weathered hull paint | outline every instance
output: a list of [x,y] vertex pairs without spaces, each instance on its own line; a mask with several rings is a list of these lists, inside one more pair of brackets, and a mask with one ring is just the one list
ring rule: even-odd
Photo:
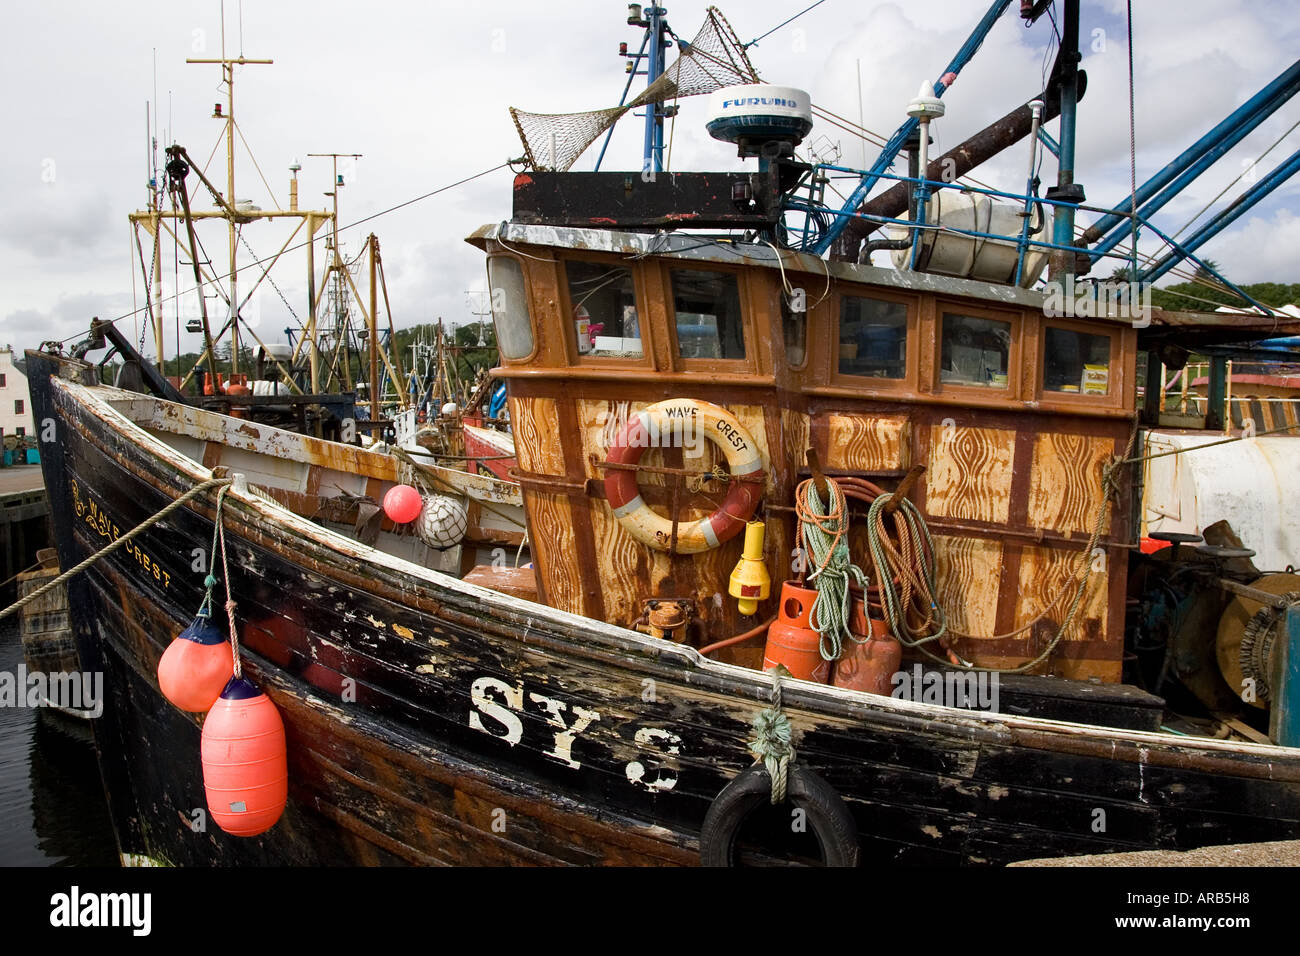
[[[699,828],[713,796],[747,764],[751,720],[771,694],[771,679],[755,671],[709,662],[692,650],[467,585],[359,545],[251,494],[227,495],[226,535],[248,674],[271,695],[284,717],[289,750],[290,801],[281,823],[259,838],[237,839],[195,823],[204,802],[199,757],[199,719],[175,710],[158,692],[154,670],[161,652],[199,605],[202,577],[191,568],[194,550],[208,548],[214,501],[200,498],[70,583],[69,598],[82,666],[105,672],[106,713],[93,723],[121,854],[175,864],[686,864],[697,860]],[[1300,755],[1282,748],[1186,738],[1008,715],[978,714],[792,681],[783,690],[801,760],[837,788],[858,823],[864,863],[997,864],[1032,857],[1293,838],[1300,821]],[[58,437],[42,449],[61,564],[69,566],[157,511],[210,472],[131,424],[86,388],[49,378],[57,363],[31,354],[33,402],[38,420],[54,419]]]

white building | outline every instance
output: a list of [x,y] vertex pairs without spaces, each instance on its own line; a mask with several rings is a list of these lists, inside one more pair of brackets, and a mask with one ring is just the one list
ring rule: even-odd
[[0,350],[0,436],[20,434],[30,435],[34,433],[34,422],[31,410],[27,379],[15,366],[13,346],[2,346]]

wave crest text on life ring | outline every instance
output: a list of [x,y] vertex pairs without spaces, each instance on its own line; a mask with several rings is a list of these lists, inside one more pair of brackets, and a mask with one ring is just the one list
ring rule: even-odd
[[[739,533],[754,513],[762,495],[763,456],[752,437],[734,416],[720,406],[693,399],[673,399],[652,405],[632,415],[611,444],[608,455],[609,463],[635,465],[647,448],[689,445],[703,435],[715,443],[726,457],[732,478],[724,501],[712,514],[698,520],[678,523],[676,553],[689,554],[711,550]],[[672,521],[653,511],[642,497],[634,469],[610,469],[605,478],[606,496],[617,520],[637,540],[657,550],[670,551],[672,539]]]

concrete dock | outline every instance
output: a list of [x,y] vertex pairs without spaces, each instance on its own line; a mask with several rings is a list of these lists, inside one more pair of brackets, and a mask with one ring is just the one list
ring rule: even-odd
[[48,517],[49,507],[39,464],[0,468],[0,598],[12,599],[16,592],[16,586],[11,579],[35,564],[37,550],[51,546]]
[[1292,840],[1209,847],[1186,851],[1143,851],[1020,861],[1008,865],[1015,867],[1276,867],[1300,867],[1300,840]]

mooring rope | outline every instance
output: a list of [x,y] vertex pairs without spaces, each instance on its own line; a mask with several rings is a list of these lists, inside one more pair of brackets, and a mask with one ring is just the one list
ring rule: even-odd
[[811,555],[817,569],[807,577],[809,581],[815,581],[817,592],[812,627],[820,636],[819,652],[824,660],[833,661],[840,658],[845,637],[856,643],[861,643],[850,630],[849,578],[865,590],[867,582],[863,571],[851,561],[848,543],[848,509],[846,497],[836,481],[826,481],[829,497],[824,504],[811,478],[801,483],[796,492],[796,507],[805,554]]
[[771,803],[775,805],[784,802],[787,791],[789,766],[795,758],[795,750],[792,744],[792,727],[782,708],[782,676],[779,669],[772,672],[773,684],[770,707],[755,716],[753,723],[755,738],[750,745],[751,752],[764,763],[771,780]]
[[212,547],[208,564],[209,573],[205,580],[208,593],[205,602],[210,606],[212,589],[217,582],[211,573],[219,545],[226,596],[225,608],[227,613],[229,637],[233,658],[233,673],[236,678],[242,677],[242,669],[235,613],[236,605],[231,593],[227,551],[224,535],[223,504],[228,487],[222,487],[217,496]]
[[157,524],[193,498],[215,487],[224,487],[230,485],[232,478],[211,478],[195,486],[149,518],[115,541],[9,607],[0,612],[0,619],[7,617],[97,562],[124,545],[149,528]]

